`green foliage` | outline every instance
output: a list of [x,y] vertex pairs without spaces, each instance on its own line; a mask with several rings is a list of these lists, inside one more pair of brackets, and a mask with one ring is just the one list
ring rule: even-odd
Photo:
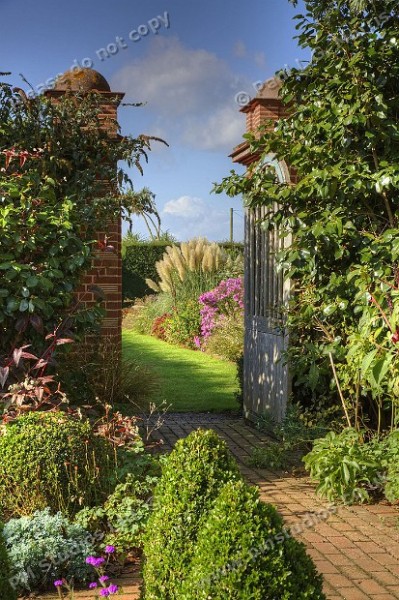
[[143,544],[143,538],[151,509],[151,499],[154,488],[158,480],[156,476],[147,475],[141,479],[137,479],[134,474],[128,473],[123,483],[118,484],[113,492],[102,506],[82,509],[75,517],[75,521],[83,527],[94,533],[100,531],[104,533],[104,543],[118,547],[118,553],[128,553],[137,548],[141,548]]
[[232,362],[237,361],[242,356],[244,343],[244,324],[243,315],[239,314],[232,314],[226,316],[218,321],[206,343],[206,351],[213,355]]
[[27,414],[4,426],[0,439],[0,505],[2,513],[8,517],[32,514],[36,510],[43,509],[48,506],[53,510],[72,514],[85,505],[90,506],[104,499],[110,491],[115,465],[115,458],[112,445],[102,437],[95,436],[88,421],[80,421],[58,412],[36,413]]
[[10,562],[7,550],[5,544],[3,533],[3,526],[1,526],[0,535],[0,597],[9,600],[17,600],[17,595],[16,591],[10,583],[11,573],[11,569]]
[[180,598],[178,591],[181,580],[185,577],[193,555],[198,534],[203,520],[221,489],[223,484],[233,479],[240,479],[238,468],[225,443],[212,431],[198,430],[189,435],[186,439],[178,441],[164,466],[161,479],[155,490],[154,497],[154,511],[150,517],[144,543],[144,552],[146,559],[144,567],[145,599],[152,600],[163,598]]
[[162,257],[167,247],[170,246],[170,242],[165,241],[143,242],[138,241],[134,243],[125,237],[125,249],[122,263],[123,271],[122,277],[123,295],[124,299],[129,299],[142,298],[152,292],[146,283],[146,279],[156,279],[157,273],[155,265]]
[[290,404],[287,408],[286,414],[281,423],[276,423],[268,412],[259,418],[257,426],[260,430],[264,431],[278,440],[277,442],[269,442],[264,446],[252,450],[250,464],[258,468],[275,469],[284,469],[298,464],[300,457],[311,449],[314,440],[328,432],[332,424],[330,420],[324,420],[323,415],[305,410],[298,404]]
[[167,314],[172,312],[173,308],[173,300],[170,295],[162,293],[148,296],[141,300],[137,300],[134,306],[129,311],[124,320],[124,327],[128,329],[132,329],[138,333],[152,335],[152,330],[156,319],[163,317]]
[[[262,134],[246,135],[253,153],[260,156],[258,163],[251,166],[251,178],[233,173],[216,188],[231,195],[243,194],[249,207],[264,206],[268,215],[267,228],[278,226],[283,235],[292,235],[292,243],[277,256],[286,276],[294,280],[297,293],[288,314],[291,348],[290,358],[294,378],[303,389],[300,397],[324,396],[327,407],[337,400],[337,383],[341,386],[349,422],[359,428],[366,419],[375,430],[396,420],[399,384],[397,367],[399,331],[398,322],[398,239],[399,137],[397,123],[397,82],[399,75],[399,9],[396,0],[365,0],[360,3],[347,0],[337,2],[305,0],[306,15],[298,15],[299,44],[312,52],[312,59],[305,69],[294,69],[280,73],[283,83],[280,94],[287,112],[277,125],[267,123]],[[273,165],[265,166],[264,161],[271,156],[289,165],[298,175],[295,184],[277,182]],[[332,375],[330,355],[336,365],[338,377]]]
[[[93,573],[92,567],[85,563],[85,558],[94,553],[96,539],[80,526],[72,523],[60,513],[51,516],[50,509],[35,512],[31,517],[22,517],[18,519],[11,519],[4,527],[4,535],[9,554],[11,567],[12,583],[20,593],[34,591],[51,587],[53,590],[53,581],[64,578],[69,582],[72,578],[75,583],[86,582]],[[12,595],[0,595],[5,600],[12,600]]]
[[[82,344],[78,354],[72,345],[71,351],[60,364],[57,369],[57,377],[67,397],[74,406],[101,405],[105,407],[127,402],[137,403],[144,402],[153,397],[159,389],[159,381],[153,370],[147,365],[138,362],[132,358],[127,361],[121,356],[119,344],[112,338],[102,336],[94,348],[89,345]],[[105,363],[108,368],[104,369]]]
[[286,534],[282,520],[275,508],[260,501],[259,492],[241,481],[228,482],[223,488],[201,525],[196,546],[190,567],[181,587],[181,592],[174,597],[196,600],[212,598],[216,600],[238,599],[271,600],[281,599],[303,600],[307,599],[320,600],[326,598],[322,592],[322,581],[306,551],[304,546]]
[[172,344],[179,345],[194,349],[195,348],[194,337],[199,335],[200,327],[200,308],[197,300],[190,299],[183,303],[182,301],[178,302],[175,308],[170,315],[165,320],[163,324],[164,332],[164,340]]
[[317,492],[331,501],[338,499],[347,504],[370,501],[370,492],[381,490],[384,474],[382,467],[385,453],[384,446],[376,439],[366,443],[359,432],[348,427],[340,433],[330,432],[324,437],[315,441],[312,451],[304,457],[304,463],[313,480],[318,481]]
[[385,458],[382,463],[386,465],[386,478],[384,488],[384,494],[387,500],[393,503],[397,503],[399,500],[399,430],[394,430],[386,438],[385,443],[386,453],[384,453]]
[[141,548],[143,544],[143,537],[152,506],[152,497],[154,488],[160,477],[160,463],[145,450],[142,440],[138,439],[136,443],[128,448],[120,447],[118,453],[118,469],[117,473],[119,482],[103,504],[92,507],[85,507],[75,515],[75,522],[94,534],[102,533],[103,544],[116,546],[120,554],[131,552],[135,548]]
[[[0,266],[2,284],[0,288],[0,360],[8,356],[17,343],[34,343],[34,351],[42,346],[44,334],[51,334],[63,318],[73,319],[73,325],[82,331],[96,325],[102,313],[97,307],[87,311],[78,304],[74,295],[82,274],[90,265],[95,249],[99,246],[105,251],[114,251],[106,239],[97,242],[97,232],[104,230],[104,223],[118,217],[124,205],[123,192],[130,183],[129,177],[120,169],[116,169],[117,160],[124,160],[129,167],[135,165],[140,169],[140,159],[146,158],[150,138],[140,136],[136,139],[129,136],[120,137],[117,144],[110,141],[101,119],[102,106],[96,93],[81,96],[67,94],[55,102],[44,96],[27,99],[5,83],[0,82],[1,139],[0,144],[0,185],[2,202],[0,208]],[[101,179],[97,174],[101,163]]]
[[280,442],[270,442],[263,446],[252,450],[249,464],[257,468],[276,470],[286,469],[290,464],[288,453],[288,450],[285,445]]

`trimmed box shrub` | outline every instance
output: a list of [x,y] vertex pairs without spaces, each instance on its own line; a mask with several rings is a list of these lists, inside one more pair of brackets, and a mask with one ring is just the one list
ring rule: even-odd
[[97,504],[104,500],[111,491],[115,464],[114,450],[106,439],[94,435],[89,422],[77,420],[59,412],[36,413],[27,414],[4,426],[0,439],[0,509],[5,517],[29,515],[48,506],[55,512],[59,511],[69,514],[73,514],[82,507]]
[[1,524],[0,529],[0,598],[10,600],[17,600],[17,595],[16,591],[12,586],[10,582],[11,572],[10,567],[10,563],[3,536],[3,527]]
[[164,465],[162,477],[154,492],[154,510],[149,520],[144,545],[145,563],[144,568],[145,600],[173,599],[180,600],[179,589],[181,582],[186,576],[194,553],[198,533],[203,519],[209,511],[224,484],[231,480],[237,480],[241,478],[237,465],[225,442],[213,431],[197,430],[184,439],[179,440]]
[[228,600],[233,598],[237,600],[278,600],[320,600],[325,599],[322,589],[322,579],[317,573],[311,559],[307,556],[304,545],[293,539],[283,525],[283,520],[273,506],[264,503],[260,500],[258,490],[240,481],[231,481],[224,486],[216,500],[206,519],[202,522],[189,572],[176,597],[188,600]]

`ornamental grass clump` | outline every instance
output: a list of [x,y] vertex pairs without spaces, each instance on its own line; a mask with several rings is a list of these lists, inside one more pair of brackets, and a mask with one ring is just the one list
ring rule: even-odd
[[207,516],[202,522],[189,571],[176,597],[186,600],[225,600],[233,598],[237,600],[321,600],[325,599],[322,589],[322,579],[317,573],[311,559],[307,556],[304,545],[295,540],[284,527],[282,519],[274,507],[261,501],[257,488],[246,485],[243,481],[231,481],[224,486]]
[[162,259],[155,264],[159,279],[158,283],[146,278],[146,284],[156,292],[163,292],[170,295],[175,302],[183,301],[187,298],[197,299],[200,294],[216,285],[221,279],[220,272],[228,259],[227,253],[216,243],[212,243],[202,238],[196,238],[177,246],[171,246],[167,247]]
[[186,577],[194,552],[198,534],[202,521],[207,514],[224,484],[231,480],[241,479],[237,465],[226,444],[212,431],[198,430],[189,435],[186,439],[178,441],[163,469],[162,477],[154,492],[153,512],[148,522],[144,545],[145,563],[144,568],[145,600],[180,599],[178,592],[181,581]]
[[59,511],[72,515],[84,506],[92,506],[103,501],[112,490],[115,468],[115,453],[112,444],[102,437],[95,436],[89,422],[70,417],[60,412],[37,413],[25,414],[12,422],[3,426],[0,438],[0,510],[6,518],[29,515],[48,506],[55,512]]

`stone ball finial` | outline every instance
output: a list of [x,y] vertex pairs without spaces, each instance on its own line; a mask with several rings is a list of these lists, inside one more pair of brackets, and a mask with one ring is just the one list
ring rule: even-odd
[[56,80],[54,90],[59,91],[87,93],[92,91],[105,92],[110,92],[111,90],[109,85],[105,78],[98,72],[90,68],[80,68],[78,69],[68,70]]

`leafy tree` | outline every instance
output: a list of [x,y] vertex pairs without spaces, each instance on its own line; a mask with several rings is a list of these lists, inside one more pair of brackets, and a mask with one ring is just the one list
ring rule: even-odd
[[[372,421],[378,428],[385,421],[395,422],[399,393],[398,358],[399,230],[398,222],[399,152],[398,103],[399,81],[399,6],[395,0],[305,0],[306,15],[297,15],[300,47],[311,49],[312,57],[306,68],[282,72],[281,97],[288,114],[277,124],[268,123],[261,134],[247,135],[252,151],[261,157],[251,168],[251,178],[233,173],[215,188],[231,195],[243,194],[249,207],[265,206],[270,210],[263,227],[279,226],[284,235],[293,234],[293,244],[278,257],[286,275],[294,281],[296,293],[288,318],[291,335],[291,363],[296,383],[300,384],[304,398],[322,398],[325,406],[338,391],[348,422]],[[271,155],[291,166],[297,177],[296,183],[277,183],[274,172],[262,164],[265,155]]]
[[161,219],[155,203],[155,194],[150,191],[147,187],[145,187],[138,192],[130,191],[124,198],[124,217],[129,223],[129,231],[131,235],[133,231],[133,222],[132,215],[134,215],[142,217],[146,226],[151,240],[155,240],[161,238]]

